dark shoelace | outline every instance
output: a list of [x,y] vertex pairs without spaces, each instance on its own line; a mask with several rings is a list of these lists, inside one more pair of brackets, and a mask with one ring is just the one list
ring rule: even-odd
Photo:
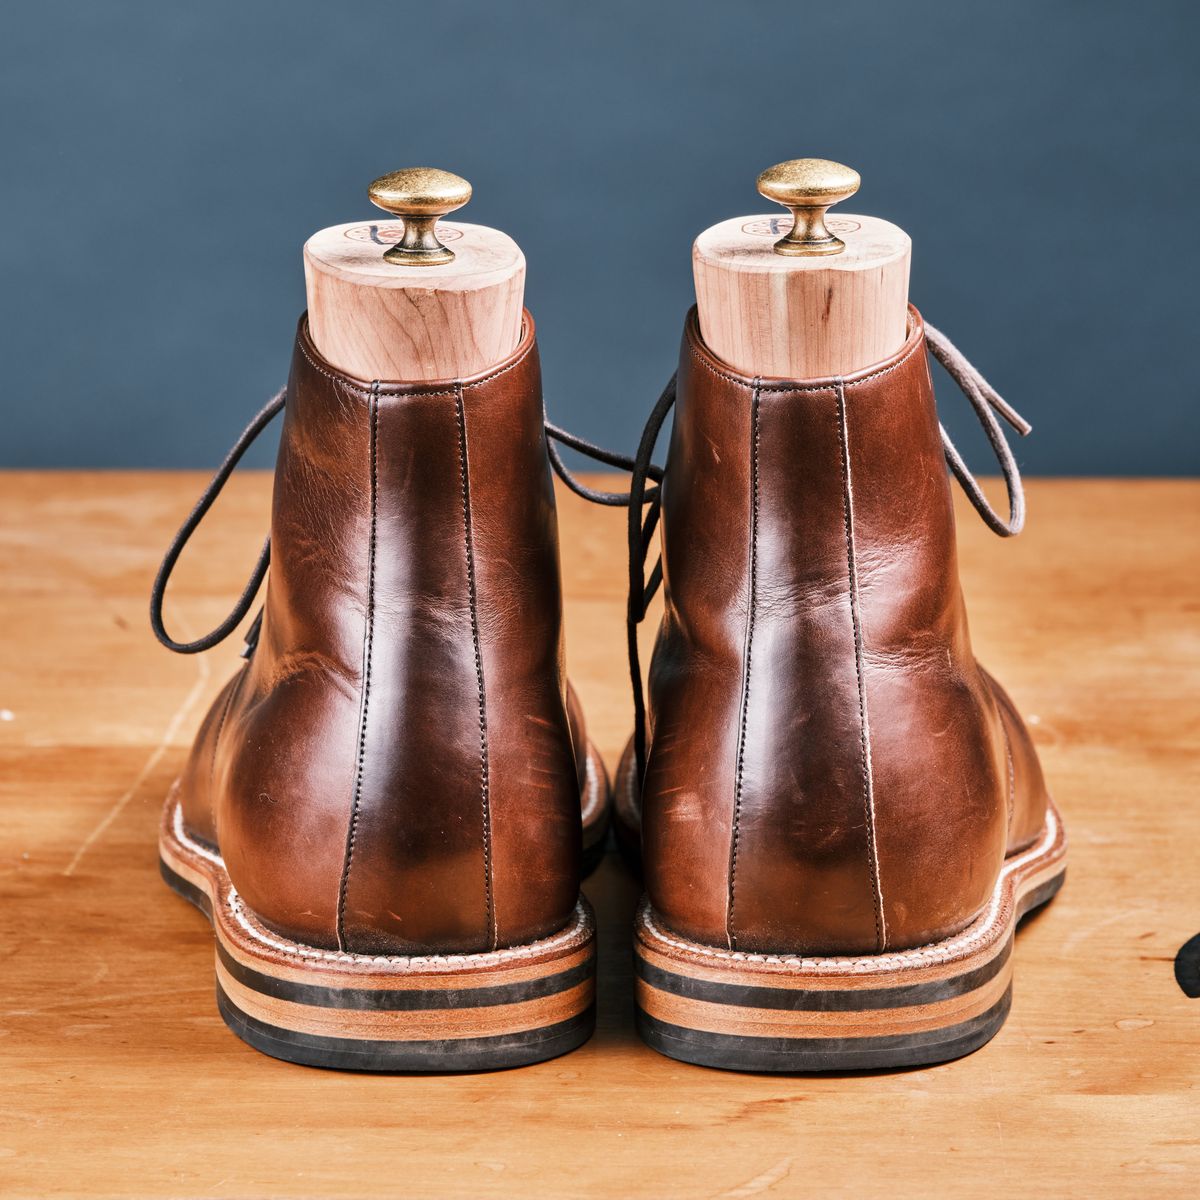
[[[645,705],[637,641],[638,629],[662,581],[661,553],[647,583],[645,576],[645,561],[661,514],[661,485],[665,469],[654,464],[652,458],[662,427],[676,400],[676,375],[672,375],[650,414],[633,459],[606,451],[549,425],[558,440],[608,465],[620,467],[631,473],[631,485],[628,493],[596,492],[581,486],[567,471],[556,449],[548,439],[551,462],[555,470],[572,491],[599,504],[628,507],[628,548],[629,582],[626,617],[627,647],[635,714],[635,750],[640,780],[645,760]],[[644,519],[641,511],[648,505]]]
[[1019,471],[1014,456],[995,414],[999,414],[1022,438],[1031,432],[1031,425],[1007,403],[945,335],[931,325],[925,324],[926,340],[932,355],[944,368],[970,402],[980,420],[1003,473],[1009,502],[1009,518],[1006,523],[993,509],[973,475],[969,471],[943,426],[939,425],[947,464],[980,516],[992,531],[1003,537],[1015,536],[1022,531],[1025,518],[1025,499]]
[[[646,759],[646,714],[637,633],[663,578],[661,552],[647,582],[644,565],[661,515],[661,485],[665,469],[652,464],[653,451],[676,397],[676,376],[672,376],[649,416],[633,462],[611,454],[600,461],[632,471],[630,493],[595,493],[601,504],[628,504],[629,585],[627,611],[627,640],[635,718],[634,745],[637,780],[643,779]],[[1010,447],[995,414],[1002,416],[1021,436],[1026,436],[1032,428],[995,390],[943,333],[926,323],[926,340],[931,354],[945,369],[974,407],[1002,470],[1009,502],[1009,518],[1007,523],[992,507],[943,426],[939,426],[946,462],[985,524],[1001,537],[1014,536],[1022,530],[1025,516],[1025,499],[1019,471]],[[581,495],[587,495],[567,479],[568,484]],[[597,449],[585,443],[585,453]],[[647,479],[653,480],[656,486],[647,488]]]
[[[220,643],[234,631],[252,606],[268,570],[270,559],[270,538],[266,539],[250,578],[229,616],[208,634],[190,642],[177,642],[165,631],[163,609],[168,581],[185,546],[215,501],[245,452],[285,405],[287,389],[281,389],[254,417],[242,432],[169,545],[152,586],[150,602],[150,622],[155,635],[164,646],[177,653],[188,654],[202,652]],[[256,635],[261,621],[257,618],[247,638],[247,646],[251,647],[251,634]]]
[[[176,653],[191,654],[206,651],[226,639],[244,619],[253,605],[268,571],[270,562],[270,539],[268,535],[248,581],[229,615],[208,634],[188,642],[178,642],[166,631],[163,614],[166,592],[171,575],[188,542],[216,500],[241,459],[260,434],[285,407],[287,389],[281,389],[253,418],[239,436],[188,516],[169,544],[152,586],[150,601],[150,622],[155,635],[164,646]],[[545,421],[545,432],[548,454],[555,471],[576,494],[595,503],[622,506],[629,503],[629,494],[600,492],[582,485],[564,464],[554,442],[559,442],[603,464],[633,472],[639,471],[637,461],[596,446]],[[256,645],[261,628],[262,614],[260,609],[246,635],[244,657],[249,657]],[[658,480],[662,472],[653,466],[642,472]]]
[[[626,618],[628,652],[635,718],[634,742],[638,780],[643,776],[646,757],[646,717],[637,632],[663,580],[661,552],[647,581],[644,566],[661,516],[661,487],[665,469],[651,462],[662,428],[676,400],[676,376],[672,376],[652,409],[633,458],[604,449],[545,420],[547,454],[554,470],[572,492],[595,504],[628,508],[629,585]],[[945,430],[939,425],[947,465],[986,524],[1000,536],[1014,536],[1023,528],[1026,504],[1017,463],[995,414],[1002,416],[1022,437],[1032,428],[995,390],[943,333],[927,323],[924,330],[931,355],[943,366],[973,406],[1001,467],[1010,504],[1007,523],[992,507]],[[176,653],[191,654],[209,649],[228,637],[247,615],[268,572],[271,540],[267,539],[250,578],[229,616],[207,635],[190,642],[177,642],[164,630],[163,608],[168,580],[186,544],[211,507],[247,449],[285,405],[287,390],[280,390],[244,429],[169,546],[151,589],[150,622],[159,642]],[[600,491],[583,485],[566,467],[556,442],[603,464],[631,473],[629,492]],[[245,657],[253,653],[261,627],[261,609],[246,635]]]

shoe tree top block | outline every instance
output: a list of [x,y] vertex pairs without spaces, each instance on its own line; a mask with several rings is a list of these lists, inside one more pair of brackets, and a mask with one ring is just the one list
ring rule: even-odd
[[710,227],[694,241],[693,264],[700,329],[708,347],[741,375],[796,379],[816,379],[849,374],[880,362],[901,348],[906,336],[911,241],[904,231],[883,219],[838,213],[826,220],[826,209],[857,192],[860,176],[847,167],[818,158],[784,162],[763,172],[758,179],[759,193],[791,210],[791,216],[780,214],[737,217]]
[[462,207],[472,197],[470,184],[456,175],[428,168],[412,168],[376,179],[369,191],[370,200],[394,218],[387,221],[362,221],[321,229],[304,244],[304,260],[310,332],[320,353],[336,368],[358,379],[413,382],[466,378],[487,370],[510,355],[521,341],[525,261],[519,246],[505,233],[483,226],[438,219]]

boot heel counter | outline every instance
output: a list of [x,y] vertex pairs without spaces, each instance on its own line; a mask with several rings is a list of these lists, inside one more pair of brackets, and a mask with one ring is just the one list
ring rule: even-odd
[[269,927],[309,946],[365,953],[407,954],[487,952],[505,941],[552,932],[571,918],[578,896],[580,845],[579,779],[566,709],[555,513],[544,436],[539,366],[532,322],[526,314],[520,343],[506,360],[472,379],[409,383],[354,380],[322,359],[303,320],[297,335],[275,476],[265,614],[249,669],[219,731],[212,717],[184,773],[184,802],[198,836],[214,833],[237,896]]
[[[1008,815],[1003,780],[986,734],[963,737],[949,754],[873,750],[873,814],[859,774],[846,772],[847,762],[861,753],[858,738],[814,748],[805,756],[811,777],[824,776],[823,791],[805,786],[785,791],[743,773],[740,791],[732,773],[715,792],[724,793],[723,802],[703,789],[679,789],[669,763],[651,764],[641,802],[646,887],[652,906],[666,927],[700,943],[750,952],[828,955],[871,954],[923,945],[961,930],[985,905],[1003,861]],[[974,751],[984,746],[984,762]]]
[[[731,879],[734,945],[749,950],[844,955],[908,949],[949,936],[969,924],[986,905],[1003,862],[1012,801],[1004,732],[977,673],[951,674],[935,685],[926,672],[901,669],[865,675],[864,704],[852,713],[848,696],[841,707],[824,705],[827,718],[818,737],[806,739],[797,728],[786,734],[792,771],[786,778],[774,767],[769,750],[746,760]],[[812,728],[820,701],[804,717],[803,728]],[[832,682],[818,694],[834,695]]]
[[[236,704],[232,706],[222,727],[214,789],[219,848],[232,884],[241,900],[268,928],[296,942],[328,950],[344,949],[339,940],[339,904],[345,855],[348,767],[354,761],[356,698],[349,689],[329,685],[320,671],[302,673],[273,686],[259,674],[262,662],[252,660]],[[308,735],[300,740],[289,734],[302,727]]]
[[[493,726],[490,790],[490,831],[488,855],[493,911],[493,936],[497,945],[516,945],[543,937],[564,926],[577,902],[582,874],[581,785],[570,729],[564,712],[560,718],[521,719],[518,728],[503,720]],[[535,704],[520,706],[532,712],[541,707]]]

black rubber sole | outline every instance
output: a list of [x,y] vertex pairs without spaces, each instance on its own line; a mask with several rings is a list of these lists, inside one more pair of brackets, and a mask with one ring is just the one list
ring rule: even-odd
[[173,871],[165,861],[159,858],[160,875],[169,888],[182,898],[195,907],[211,922],[212,918],[211,902],[207,893]]
[[933,983],[847,991],[776,988],[726,983],[668,972],[637,958],[635,964],[636,974],[657,990],[690,999],[742,1008],[796,1012],[864,1012],[938,1003],[972,992],[996,976],[1006,965],[1012,953],[1011,940],[1001,953],[976,970]]
[[[769,1038],[713,1032],[674,1025],[637,1008],[637,1030],[648,1046],[671,1058],[695,1065],[734,1071],[806,1074],[810,1073],[867,1071],[935,1065],[968,1055],[990,1041],[1004,1024],[1012,1003],[1012,984],[989,1009],[963,1022],[920,1033],[844,1038]],[[707,1003],[754,1009],[801,1012],[870,1011],[937,1003],[965,995],[989,982],[1009,963],[1018,925],[1057,894],[1065,879],[1065,869],[1025,895],[1007,945],[998,955],[976,970],[932,983],[840,991],[755,987],[696,978],[665,971],[635,957],[635,969],[640,979],[659,991]]]
[[378,1073],[456,1073],[488,1071],[523,1066],[561,1056],[585,1043],[593,1032],[595,1017],[594,1007],[563,1023],[529,1032],[474,1039],[456,1039],[451,1053],[445,1040],[402,1042],[331,1038],[285,1031],[262,1023],[239,1011],[217,985],[218,1010],[229,1028],[252,1047],[272,1057],[305,1066]]
[[637,1017],[638,1032],[648,1045],[667,1056],[696,1065],[736,1071],[783,1073],[811,1073],[885,1069],[937,1064],[970,1054],[994,1037],[1006,1019],[1011,1003],[1011,987],[990,1010],[968,1021],[927,1034],[856,1038],[771,1039],[709,1033],[666,1024],[639,1010]]

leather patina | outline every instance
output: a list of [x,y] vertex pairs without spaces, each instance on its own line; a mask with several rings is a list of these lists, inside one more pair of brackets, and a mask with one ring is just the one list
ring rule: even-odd
[[[694,309],[684,331],[674,423],[662,494],[662,551],[665,609],[649,673],[649,749],[640,801],[645,880],[653,910],[666,926],[698,942],[734,950],[840,955],[910,948],[945,938],[970,923],[991,897],[1006,856],[1032,843],[1045,823],[1047,797],[1042,772],[1025,726],[1005,692],[974,660],[958,573],[953,508],[920,315],[912,309],[906,343],[893,357],[853,376],[812,382],[746,378],[713,357],[702,342]],[[617,789],[636,818],[637,789],[627,751]]]
[[294,350],[276,472],[271,525],[272,560],[258,645],[206,717],[180,782],[186,832],[219,848],[238,896],[268,928],[309,946],[372,954],[467,953],[527,942],[562,928],[572,916],[580,884],[580,794],[588,754],[582,715],[565,677],[555,501],[544,441],[540,371],[533,324],[527,313],[522,342],[509,359],[477,377],[443,383],[382,383],[352,379],[320,358],[302,318]]

